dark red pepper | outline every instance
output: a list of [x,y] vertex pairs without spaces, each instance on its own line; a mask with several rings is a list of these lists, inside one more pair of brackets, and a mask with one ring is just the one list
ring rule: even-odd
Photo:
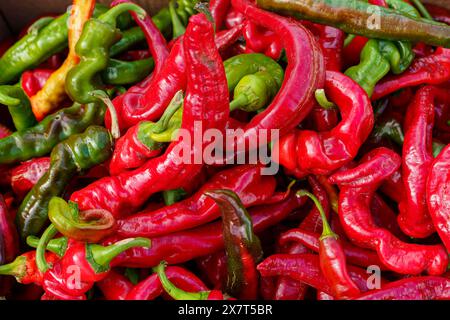
[[50,166],[50,157],[44,157],[42,158],[37,158],[24,162],[11,170],[11,186],[14,192],[19,198],[23,198],[32,188],[39,180],[48,170]]

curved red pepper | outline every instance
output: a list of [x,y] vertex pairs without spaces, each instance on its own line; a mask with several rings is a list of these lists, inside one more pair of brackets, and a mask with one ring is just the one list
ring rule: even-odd
[[445,300],[450,299],[450,279],[442,277],[426,276],[424,277],[419,277],[407,278],[387,284],[384,288],[362,294],[357,300],[430,300],[441,299]]
[[111,270],[106,277],[102,280],[96,283],[99,288],[103,294],[106,300],[125,300],[130,291],[134,288],[133,283],[125,276],[115,270]]
[[237,11],[233,8],[231,8],[228,12],[225,19],[225,27],[228,29],[230,29],[238,25],[242,25],[245,19],[245,18],[242,13],[241,13]]
[[440,84],[450,80],[450,49],[438,47],[434,53],[428,56],[414,60],[410,67],[406,71],[399,75],[388,76],[383,79],[376,85],[371,98],[373,100],[377,100],[387,95],[405,87],[416,86],[422,84]]
[[403,232],[412,237],[423,238],[432,234],[435,230],[430,216],[428,212],[426,201],[426,180],[433,160],[432,147],[432,135],[434,120],[434,107],[437,100],[446,103],[450,100],[450,93],[435,87],[427,86],[418,90],[414,99],[408,108],[405,121],[405,136],[403,145],[402,160],[402,175],[406,193],[404,199],[399,204],[400,213],[398,217],[398,222]]
[[261,166],[253,165],[243,165],[226,170],[217,174],[209,181],[200,188],[192,197],[155,211],[148,212],[145,211],[117,221],[118,226],[117,233],[120,237],[146,236],[150,237],[159,236],[195,227],[209,222],[214,220],[220,216],[220,210],[215,201],[204,195],[205,190],[221,188],[229,189],[237,193],[245,206],[247,207],[260,204],[269,199],[275,193],[276,182],[274,176],[265,176],[261,175]]
[[226,16],[231,6],[231,0],[211,0],[209,7],[211,13],[214,20],[216,31],[217,31],[221,30],[223,25],[225,21]]
[[283,47],[282,46],[280,37],[277,34],[270,30],[265,29],[259,26],[251,21],[247,20],[244,24],[244,30],[243,35],[246,42],[246,48],[248,52],[256,52],[263,53],[268,56],[277,61],[280,58]]
[[20,198],[24,197],[48,170],[50,166],[50,157],[44,157],[42,158],[37,158],[24,162],[11,170],[11,186],[15,194]]
[[369,98],[359,85],[347,76],[337,72],[327,71],[326,75],[325,89],[329,98],[337,103],[341,111],[342,121],[330,131],[317,133],[309,130],[301,130],[282,137],[274,148],[275,152],[279,152],[279,162],[289,170],[297,170],[296,175],[300,177],[309,173],[318,174],[328,174],[349,162],[356,156],[359,149],[370,133],[373,127],[374,121],[373,113]]
[[429,175],[428,175],[426,195],[429,212],[435,227],[439,235],[447,249],[450,253],[450,190],[449,186],[450,182],[450,145],[447,145],[433,162],[431,166]]
[[[123,210],[134,210],[142,205],[154,192],[179,188],[185,181],[190,179],[202,169],[202,162],[195,164],[195,156],[202,155],[202,151],[207,142],[203,142],[200,151],[194,141],[188,142],[181,139],[172,143],[162,156],[150,160],[144,165],[138,169],[115,176],[101,179],[82,190],[73,193],[71,199],[79,204],[80,210],[86,210],[90,208],[102,208],[108,210],[117,218]],[[212,128],[223,132],[228,118],[229,110],[229,101],[227,84],[224,67],[214,41],[214,33],[212,25],[202,13],[191,18],[183,40],[185,55],[185,61],[187,65],[187,76],[188,80],[186,97],[184,102],[182,128],[189,133],[191,138],[200,133],[202,137],[205,130]],[[187,146],[190,164],[181,163],[179,147]]]
[[25,71],[22,75],[21,80],[21,84],[24,91],[28,97],[32,97],[43,88],[48,79],[52,74],[55,71],[51,69],[36,69],[32,70]]
[[[170,264],[175,264],[184,262],[209,254],[216,252],[224,248],[222,232],[222,224],[220,221],[193,229],[182,231],[159,237],[152,238],[152,246],[150,249],[134,248],[119,256],[113,260],[112,265],[117,265],[131,267],[153,267],[159,264],[161,260],[165,260]],[[249,209],[255,231],[257,233],[268,228],[278,223],[289,215],[295,209],[305,203],[305,197],[299,198],[292,195],[286,199],[276,204],[259,206]]]
[[418,274],[425,271],[432,275],[437,275],[445,272],[448,262],[448,256],[445,249],[442,245],[421,245],[405,243],[396,238],[387,230],[376,226],[371,215],[370,206],[375,191],[381,184],[384,177],[388,177],[400,167],[401,159],[395,152],[385,148],[377,148],[365,156],[367,160],[355,168],[343,172],[337,173],[330,177],[330,182],[338,184],[340,188],[339,205],[339,216],[343,227],[348,237],[360,246],[376,250],[380,259],[387,268],[401,274]]

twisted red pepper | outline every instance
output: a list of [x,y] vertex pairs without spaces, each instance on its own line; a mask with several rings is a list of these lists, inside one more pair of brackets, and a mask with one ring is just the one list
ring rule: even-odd
[[450,145],[447,145],[441,152],[431,165],[427,182],[426,197],[430,215],[437,231],[448,251],[450,252],[450,190],[449,186],[450,180]]
[[[198,228],[182,231],[159,237],[152,238],[152,248],[148,249],[136,248],[129,250],[115,259],[111,264],[132,267],[152,267],[157,265],[161,260],[165,260],[170,264],[175,264],[185,262],[195,258],[216,252],[224,248],[222,232],[222,222],[216,222]],[[257,206],[248,210],[252,218],[254,229],[256,233],[260,232],[278,223],[285,218],[295,209],[305,202],[305,197],[299,198],[292,195],[286,199],[278,203],[271,205]]]
[[437,101],[447,103],[450,99],[450,93],[431,86],[427,86],[418,90],[414,99],[408,108],[405,121],[405,137],[403,145],[402,164],[402,175],[406,193],[404,199],[399,204],[400,213],[398,217],[398,223],[404,233],[412,237],[423,238],[432,234],[435,230],[430,216],[428,212],[426,201],[426,181],[433,158],[432,149],[432,135],[434,120],[434,107]]
[[123,237],[136,236],[143,236],[150,237],[159,236],[187,229],[201,225],[217,219],[220,215],[220,209],[213,200],[204,195],[204,191],[219,188],[223,188],[237,192],[245,207],[263,203],[272,197],[276,186],[276,182],[273,176],[265,176],[261,175],[261,166],[255,165],[243,165],[226,170],[218,173],[205,184],[191,197],[184,200],[162,208],[155,211],[145,211],[117,221],[118,225],[117,234]]
[[278,146],[274,147],[275,152],[279,152],[279,162],[289,170],[297,170],[296,176],[303,176],[309,173],[320,174],[328,174],[349,162],[356,156],[359,149],[370,133],[373,127],[374,117],[369,98],[359,85],[347,76],[337,72],[327,71],[326,76],[325,88],[328,96],[331,100],[336,101],[341,111],[342,120],[337,127],[329,131],[319,133],[308,130],[296,131],[280,139]]
[[425,271],[432,275],[437,275],[445,272],[448,262],[448,256],[445,249],[442,245],[433,245],[429,246],[405,243],[398,239],[387,230],[376,226],[371,215],[370,206],[375,190],[380,186],[384,179],[396,171],[401,163],[400,157],[394,152],[385,148],[378,148],[367,154],[364,161],[356,168],[337,173],[330,177],[330,182],[338,184],[340,188],[339,205],[339,216],[343,227],[348,237],[360,246],[376,250],[380,259],[385,266],[391,270],[403,274],[418,274]]
[[[202,155],[205,142],[201,145],[201,149],[191,141],[178,140],[172,143],[162,156],[150,160],[140,168],[130,172],[126,172],[117,176],[100,179],[84,189],[72,194],[72,200],[78,203],[82,211],[92,208],[102,208],[108,210],[116,217],[120,216],[122,210],[133,210],[139,207],[155,192],[179,188],[185,181],[190,179],[201,170],[202,164],[195,164],[196,155]],[[203,136],[205,130],[212,128],[223,132],[229,114],[229,103],[227,83],[224,68],[218,51],[214,42],[214,32],[211,24],[202,13],[191,18],[184,37],[185,61],[187,65],[187,93],[184,103],[182,127],[192,137],[199,134]],[[184,156],[189,157],[190,164],[181,163],[179,152],[181,146],[181,150],[189,149],[189,154]],[[194,126],[198,127],[194,134]]]
[[16,167],[11,170],[11,186],[14,192],[19,198],[23,198],[32,188],[39,180],[48,170],[50,166],[50,157],[44,157],[42,158],[36,158],[25,162]]
[[438,47],[434,53],[423,58],[415,59],[411,65],[406,71],[399,75],[387,76],[376,85],[371,98],[373,100],[377,100],[400,89],[412,86],[416,86],[422,84],[440,84],[450,80],[450,49]]
[[442,277],[428,276],[420,277],[407,278],[390,283],[384,286],[384,288],[368,292],[358,297],[358,300],[425,300],[446,299],[450,299],[450,279]]

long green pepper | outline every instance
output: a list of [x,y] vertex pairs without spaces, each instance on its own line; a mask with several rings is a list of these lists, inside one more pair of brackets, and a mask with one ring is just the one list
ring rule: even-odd
[[37,122],[31,108],[31,105],[27,95],[25,93],[22,88],[18,86],[13,86],[5,85],[0,87],[0,103],[6,105],[12,118],[14,125],[17,131],[22,131],[30,127],[34,126]]
[[50,168],[26,196],[19,208],[16,219],[20,234],[23,240],[29,235],[34,235],[38,234],[47,222],[48,212],[48,203],[53,196],[61,196],[71,179],[76,175],[86,170],[107,160],[112,155],[113,140],[109,131],[103,127],[97,126],[90,126],[84,133],[70,136],[68,139],[58,144],[51,152]]
[[105,84],[116,85],[127,85],[136,83],[142,80],[151,73],[154,67],[154,62],[152,58],[145,59],[133,61],[125,61],[113,59],[110,59],[107,68],[101,72],[102,79]]

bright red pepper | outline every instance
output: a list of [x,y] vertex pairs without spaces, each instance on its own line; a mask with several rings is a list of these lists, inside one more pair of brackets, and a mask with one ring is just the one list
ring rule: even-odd
[[237,11],[233,8],[231,8],[228,12],[226,17],[225,20],[225,27],[228,29],[230,29],[238,25],[242,25],[245,19],[243,14]]
[[[136,248],[130,250],[116,258],[112,264],[130,267],[152,267],[157,265],[161,260],[165,260],[170,264],[175,264],[184,262],[219,251],[224,248],[222,232],[222,222],[216,222],[204,226],[159,237],[152,238],[152,248],[148,249]],[[305,197],[299,198],[292,195],[286,199],[276,204],[259,206],[249,209],[255,231],[257,233],[268,228],[278,223],[289,215],[295,209],[305,203]]]
[[248,20],[244,24],[244,30],[243,35],[246,42],[246,46],[247,52],[251,53],[256,52],[263,53],[268,56],[277,61],[280,58],[283,47],[282,48],[281,40],[277,34],[272,31],[263,28],[252,22]]
[[111,270],[104,279],[96,283],[99,288],[103,294],[106,300],[125,300],[130,291],[133,289],[133,283],[125,276],[115,270]]
[[441,152],[431,165],[427,182],[426,197],[430,215],[437,231],[448,251],[450,252],[450,173],[450,145],[447,145]]
[[[111,212],[117,218],[123,210],[134,210],[140,207],[154,192],[179,188],[185,181],[190,179],[202,169],[202,161],[195,160],[198,155],[203,155],[204,140],[200,151],[196,145],[181,139],[172,143],[162,156],[152,159],[138,169],[115,176],[101,179],[82,190],[72,194],[72,200],[78,203],[82,211],[91,208],[102,208]],[[212,25],[202,13],[190,18],[190,22],[184,36],[183,44],[185,53],[185,61],[187,65],[187,94],[184,102],[182,128],[192,137],[203,134],[207,129],[212,128],[223,132],[228,118],[229,110],[229,101],[227,83],[224,68],[218,51],[214,42],[214,33]],[[189,152],[186,156],[190,164],[183,163],[179,153],[181,147],[184,151],[186,146]]]
[[191,197],[184,200],[151,212],[143,212],[117,221],[118,225],[117,234],[123,237],[142,236],[151,237],[164,235],[178,231],[186,230],[207,223],[216,219],[220,216],[220,212],[219,208],[213,200],[203,194],[205,191],[220,188],[224,188],[236,192],[246,207],[261,204],[268,200],[274,195],[276,182],[273,176],[265,176],[261,174],[261,166],[255,165],[243,165],[220,172],[204,185]]
[[357,154],[359,149],[370,133],[373,127],[374,119],[372,108],[368,96],[358,84],[348,77],[338,72],[327,71],[325,89],[329,98],[337,103],[341,111],[342,121],[330,131],[317,133],[309,130],[298,130],[281,138],[274,149],[279,155],[280,164],[291,170],[298,170],[296,174],[299,178],[309,173],[318,174],[329,174],[352,160]]
[[[207,288],[204,283],[189,271],[183,268],[175,266],[168,266],[165,271],[168,279],[181,289],[192,292],[206,291]],[[164,290],[159,279],[158,275],[154,273],[134,286],[130,291],[126,297],[126,300],[153,300],[162,294]]]
[[23,198],[32,188],[39,180],[48,170],[50,166],[50,157],[44,157],[42,158],[37,158],[24,162],[11,170],[11,186],[14,192],[19,198]]
[[401,159],[395,152],[385,148],[378,148],[365,155],[365,161],[355,168],[334,174],[330,178],[330,182],[338,184],[340,188],[339,205],[339,217],[347,235],[351,240],[360,246],[376,250],[380,259],[387,268],[401,274],[418,274],[425,271],[432,275],[437,275],[445,272],[448,262],[448,256],[443,245],[423,245],[404,243],[398,239],[387,230],[376,226],[371,215],[370,207],[374,193],[386,177],[392,174],[400,167]]
[[442,277],[426,276],[424,277],[419,277],[407,278],[390,283],[384,286],[384,288],[365,293],[358,297],[358,300],[432,300],[441,299],[446,300],[450,299],[450,279]]
[[45,84],[48,79],[52,74],[55,71],[51,69],[36,69],[32,70],[25,71],[22,75],[21,82],[22,87],[24,91],[28,97],[32,97],[43,88]]
[[216,31],[217,31],[221,30],[223,25],[225,21],[226,16],[231,6],[231,0],[211,0],[209,7],[212,16],[214,20]]
[[428,212],[426,201],[426,180],[433,160],[432,145],[432,135],[434,120],[434,107],[437,100],[446,103],[450,100],[450,93],[432,86],[427,86],[418,90],[414,99],[408,108],[405,121],[405,137],[403,145],[402,160],[402,171],[403,181],[405,188],[405,198],[399,204],[400,213],[398,217],[398,223],[403,232],[412,237],[423,238],[432,234],[435,230],[430,216]]
[[438,47],[434,53],[426,57],[415,59],[411,65],[406,71],[399,75],[391,75],[386,77],[376,85],[371,100],[377,100],[403,88],[425,84],[440,84],[450,80],[450,49]]

